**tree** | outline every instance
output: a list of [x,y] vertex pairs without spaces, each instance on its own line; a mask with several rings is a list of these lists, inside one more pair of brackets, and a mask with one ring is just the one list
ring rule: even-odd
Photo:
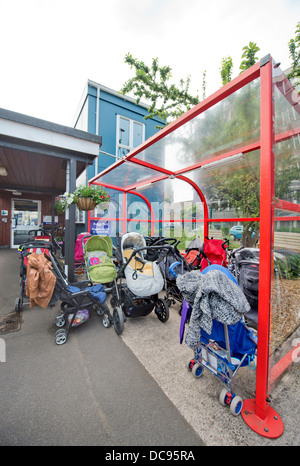
[[136,104],[143,98],[151,104],[145,119],[157,117],[162,120],[175,119],[194,106],[199,103],[199,96],[193,96],[189,93],[190,81],[190,75],[185,79],[181,79],[178,87],[173,84],[167,84],[172,75],[172,70],[170,66],[159,67],[158,58],[153,58],[151,67],[147,66],[145,63],[134,58],[129,52],[125,57],[125,63],[129,64],[131,68],[135,68],[135,76],[126,81],[120,92],[124,95],[132,91],[136,98]]
[[244,46],[242,50],[244,51],[241,58],[243,59],[240,65],[240,74],[253,65],[258,61],[258,57],[257,59],[256,54],[260,49],[256,43],[250,41],[248,46]]

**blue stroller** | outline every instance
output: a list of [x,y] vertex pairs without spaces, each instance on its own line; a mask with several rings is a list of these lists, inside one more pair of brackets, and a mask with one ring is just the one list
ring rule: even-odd
[[[221,391],[219,399],[223,406],[230,405],[230,412],[235,416],[239,415],[242,409],[243,403],[242,398],[235,393],[234,384],[234,379],[240,367],[248,365],[250,369],[255,369],[255,358],[257,343],[256,336],[252,330],[247,327],[241,317],[236,323],[229,325],[216,319],[212,320],[211,332],[209,333],[200,327],[200,331],[197,330],[197,334],[192,345],[185,341],[194,350],[194,357],[188,361],[187,366],[192,373],[194,377],[199,378],[203,373],[204,367],[217,378],[225,388]],[[187,322],[191,323],[191,318],[193,309],[185,300],[182,312],[180,332],[180,342],[182,343],[184,331],[184,327]],[[204,275],[213,270],[217,270],[223,273],[238,286],[238,283],[232,274],[225,267],[218,265],[210,265],[201,273]],[[246,297],[245,299],[245,313],[248,309]],[[174,263],[170,268],[171,272],[175,265]],[[188,274],[185,274],[185,280],[188,280]],[[243,304],[244,296],[241,290]],[[185,293],[182,289],[183,296],[185,297]],[[177,284],[181,288],[180,283]]]

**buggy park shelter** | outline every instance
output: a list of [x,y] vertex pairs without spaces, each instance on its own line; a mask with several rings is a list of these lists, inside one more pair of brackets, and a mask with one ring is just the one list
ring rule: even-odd
[[299,270],[292,276],[275,267],[274,250],[280,253],[284,260],[294,264],[300,257],[300,211],[299,188],[300,144],[300,109],[299,96],[271,56],[267,55],[256,64],[156,134],[126,156],[91,179],[90,184],[102,184],[112,197],[108,212],[98,209],[88,214],[88,227],[91,232],[101,234],[107,233],[113,237],[131,230],[154,236],[174,236],[184,241],[196,234],[203,240],[207,237],[225,237],[235,225],[241,225],[251,244],[251,239],[259,240],[259,277],[258,338],[255,399],[245,400],[241,417],[257,433],[266,437],[275,438],[281,435],[284,427],[280,416],[266,400],[282,373],[299,357],[300,345],[285,345],[285,341],[300,325],[298,297],[286,291],[286,282],[292,281],[294,290],[298,289],[300,280]]
[[[38,229],[39,225],[46,219],[53,230],[55,221],[54,203],[55,197],[67,191],[72,193],[76,187],[76,179],[98,156],[102,138],[82,131],[0,108],[0,201],[1,213],[0,222],[1,226],[0,243],[2,247],[16,247],[25,240],[29,230]],[[68,271],[69,279],[73,279],[74,269],[75,218],[75,204],[68,209],[66,217],[58,219],[65,224],[65,258]]]

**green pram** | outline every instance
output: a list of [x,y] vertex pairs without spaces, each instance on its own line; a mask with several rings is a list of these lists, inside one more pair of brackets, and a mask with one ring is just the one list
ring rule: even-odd
[[93,283],[107,284],[112,282],[116,278],[117,272],[112,259],[112,251],[113,247],[111,238],[107,236],[92,235],[87,241],[83,247],[85,264],[87,276],[88,279]]

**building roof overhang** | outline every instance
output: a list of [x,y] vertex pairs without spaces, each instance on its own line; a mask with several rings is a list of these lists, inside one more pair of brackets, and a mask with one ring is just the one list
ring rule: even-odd
[[94,159],[98,156],[102,138],[96,135],[22,114],[0,108],[0,167],[6,168],[7,176],[0,176],[0,189],[13,189],[28,192],[58,194],[65,192],[66,188],[66,176],[67,162],[72,159],[76,159],[76,178],[80,175],[88,165],[93,163]]

